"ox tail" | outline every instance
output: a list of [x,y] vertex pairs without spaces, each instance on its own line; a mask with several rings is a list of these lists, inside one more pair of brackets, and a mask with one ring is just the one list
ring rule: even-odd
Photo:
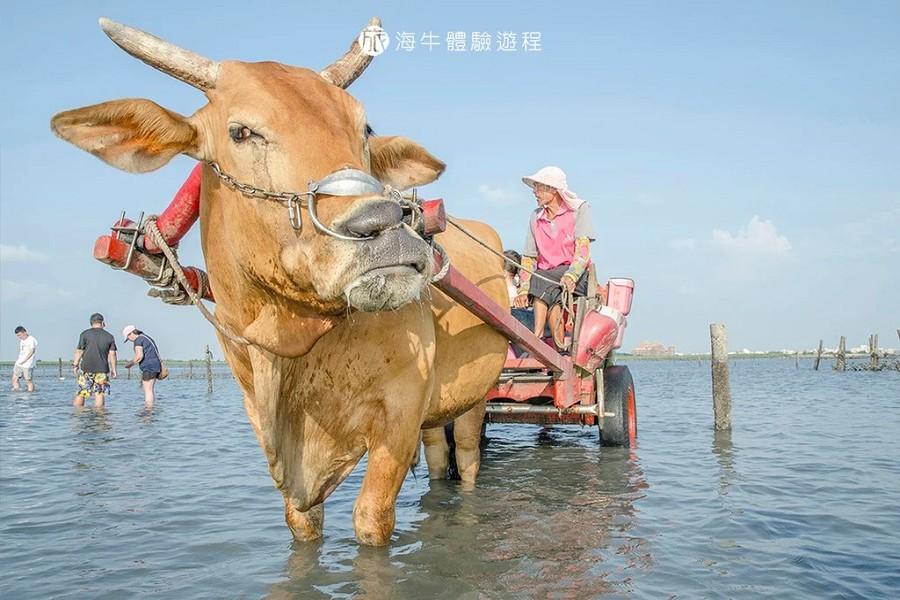
[[449,480],[461,480],[456,458],[456,446],[454,434],[454,422],[452,421],[444,425],[445,438],[449,447],[448,466],[447,476]]
[[423,435],[420,429],[418,439],[418,443],[415,451],[413,455],[409,470],[415,480],[417,481],[416,467],[419,465],[421,458],[421,452],[423,440]]

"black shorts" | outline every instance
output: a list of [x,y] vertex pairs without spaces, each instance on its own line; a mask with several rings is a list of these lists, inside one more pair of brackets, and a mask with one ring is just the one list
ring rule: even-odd
[[[549,306],[559,303],[561,294],[561,285],[551,283],[533,276],[530,281],[530,286],[529,293],[532,298],[540,300]],[[537,270],[536,273],[558,282],[564,274],[568,271],[570,265],[562,265],[552,269],[546,270]],[[574,296],[587,296],[588,272],[586,269],[582,274],[577,283],[573,293]]]
[[148,381],[156,379],[159,379],[160,372],[145,371],[141,371],[141,377],[142,381]]

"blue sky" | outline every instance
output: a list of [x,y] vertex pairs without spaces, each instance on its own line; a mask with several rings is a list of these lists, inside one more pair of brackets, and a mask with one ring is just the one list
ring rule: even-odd
[[[153,334],[171,358],[199,357],[208,342],[220,357],[213,331],[194,308],[166,306],[145,296],[145,283],[93,261],[90,248],[123,210],[160,212],[189,172],[193,161],[182,156],[153,174],[127,175],[52,136],[48,119],[58,111],[121,97],[145,97],[186,115],[203,106],[203,95],[124,54],[101,33],[96,18],[106,15],[216,59],[272,60],[319,69],[341,54],[370,16],[381,15],[392,44],[350,89],[365,105],[375,131],[412,137],[449,165],[441,180],[419,191],[425,197],[443,197],[451,214],[488,221],[500,232],[507,247],[520,248],[533,199],[519,177],[550,163],[566,169],[571,187],[591,202],[598,239],[591,248],[601,277],[630,276],[636,280],[636,295],[625,346],[655,340],[687,352],[708,350],[708,323],[725,322],[731,349],[811,348],[822,338],[832,346],[842,334],[855,346],[878,332],[883,345],[896,346],[900,296],[900,143],[900,2],[467,2],[223,3],[215,11],[193,2],[83,2],[74,3],[24,2],[2,7],[5,33],[0,42],[3,80],[0,152],[0,359],[14,359],[18,343],[11,330],[21,322],[40,340],[40,358],[68,357],[91,312],[103,312],[113,332],[131,322]],[[541,32],[541,52],[487,52],[449,52],[445,46],[398,51],[396,33],[445,35],[472,31],[497,33]],[[203,265],[196,231],[181,244],[185,264]]]

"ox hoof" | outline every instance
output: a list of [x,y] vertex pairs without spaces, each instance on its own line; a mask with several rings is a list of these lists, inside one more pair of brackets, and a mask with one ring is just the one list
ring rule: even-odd
[[354,526],[357,539],[360,544],[371,546],[385,546],[389,544],[394,527],[395,521],[392,510],[390,515],[384,515],[380,518],[370,515],[363,515],[359,512],[354,512]]
[[324,509],[322,505],[317,505],[304,512],[298,511],[286,501],[285,514],[285,519],[290,529],[295,540],[302,542],[317,540],[321,538],[323,529],[324,519]]

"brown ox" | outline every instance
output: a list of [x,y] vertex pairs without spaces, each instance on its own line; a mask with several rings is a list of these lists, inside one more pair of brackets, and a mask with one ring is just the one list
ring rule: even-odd
[[[402,223],[398,205],[381,197],[320,197],[317,206],[320,221],[338,233],[372,239],[347,241],[316,232],[304,208],[302,231],[292,229],[282,204],[251,198],[229,189],[207,165],[202,176],[201,244],[217,300],[216,315],[223,326],[250,341],[244,345],[219,336],[227,360],[243,390],[245,407],[275,483],[284,496],[286,520],[297,540],[320,538],[324,516],[322,503],[368,451],[368,466],[353,512],[356,535],[363,544],[386,545],[395,525],[395,500],[424,430],[431,476],[444,476],[446,447],[440,426],[457,416],[457,458],[463,479],[473,481],[479,466],[478,442],[485,393],[500,372],[506,350],[506,340],[429,284],[433,263],[429,246]],[[216,164],[239,181],[265,190],[304,191],[307,184],[346,166],[361,170],[400,190],[430,182],[439,177],[445,165],[407,138],[370,136],[363,106],[344,90],[370,61],[355,43],[344,57],[320,73],[273,62],[212,61],[134,29],[101,18],[101,26],[114,42],[142,61],[205,92],[209,103],[187,118],[144,99],[119,100],[59,113],[51,123],[59,136],[120,169],[137,173],[158,169],[179,153]],[[452,229],[438,237],[456,267],[500,303],[508,303],[500,260]],[[481,223],[465,223],[497,250],[502,247],[495,232]]]

